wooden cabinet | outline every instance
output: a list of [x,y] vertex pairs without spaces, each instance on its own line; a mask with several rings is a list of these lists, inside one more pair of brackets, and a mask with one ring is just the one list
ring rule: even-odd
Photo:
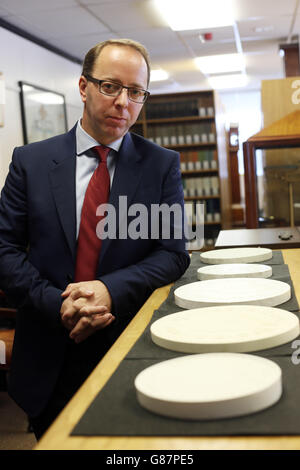
[[248,139],[244,146],[245,174],[246,204],[246,223],[248,228],[286,226],[300,225],[300,136],[299,132],[300,120],[299,104],[300,100],[300,83],[299,76],[282,79],[262,81],[261,93],[263,121],[264,127],[260,132]]
[[[246,208],[246,228],[254,228],[266,226],[271,222],[273,226],[292,226],[300,224],[300,216],[295,210],[298,206],[300,198],[299,184],[300,180],[300,164],[299,160],[300,148],[300,137],[299,133],[300,123],[300,111],[294,111],[283,118],[266,127],[261,131],[248,139],[243,145],[245,173]],[[266,152],[262,155],[263,161],[263,174],[257,170],[258,163],[257,156],[257,150]]]
[[216,94],[212,91],[157,95],[151,95],[143,108],[139,119],[131,130],[142,135],[157,144],[180,152],[182,177],[185,199],[186,203],[195,204],[199,201],[205,205],[205,222],[204,233],[206,246],[213,246],[221,228],[230,228],[230,189],[228,183],[228,164],[226,146],[226,135],[224,121],[224,114]]
[[[299,110],[300,94],[299,85],[300,87],[299,76],[282,79],[270,80],[263,80],[261,83],[261,101],[263,122],[263,126],[266,127],[283,118],[293,112]],[[281,131],[285,129],[278,129]]]

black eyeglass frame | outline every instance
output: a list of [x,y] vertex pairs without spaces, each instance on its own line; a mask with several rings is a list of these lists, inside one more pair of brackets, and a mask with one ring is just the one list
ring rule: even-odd
[[[106,79],[104,80],[100,80],[93,77],[88,74],[84,74],[86,75],[83,75],[87,80],[92,82],[98,84],[99,88],[99,92],[107,96],[115,97],[120,95],[123,89],[124,88],[128,90],[133,89],[137,89],[143,92],[144,92],[144,97],[143,101],[137,101],[129,97],[129,93],[128,95],[128,99],[136,103],[141,104],[145,103],[150,94],[150,92],[141,88],[125,86],[120,83],[115,82],[111,80]],[[101,84],[105,82],[112,83],[121,87],[120,92],[116,95],[112,95],[104,93],[101,90]]]

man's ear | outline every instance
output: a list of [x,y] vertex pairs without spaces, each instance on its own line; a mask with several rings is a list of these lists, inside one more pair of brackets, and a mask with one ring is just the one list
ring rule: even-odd
[[82,74],[79,80],[79,89],[82,101],[84,104],[86,101],[86,94],[87,80]]

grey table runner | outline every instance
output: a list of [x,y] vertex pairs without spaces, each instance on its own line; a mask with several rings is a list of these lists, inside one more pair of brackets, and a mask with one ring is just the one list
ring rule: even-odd
[[300,402],[299,398],[300,382],[300,366],[294,365],[289,357],[272,357],[272,361],[276,362],[281,367],[283,374],[283,393],[281,399],[274,405],[267,409],[248,416],[210,421],[188,421],[164,417],[151,413],[144,409],[138,404],[134,388],[134,380],[138,373],[148,367],[160,361],[156,360],[139,359],[135,360],[125,359],[107,384],[88,409],[73,431],[71,435],[152,436],[182,436],[237,435],[279,435],[300,434]]

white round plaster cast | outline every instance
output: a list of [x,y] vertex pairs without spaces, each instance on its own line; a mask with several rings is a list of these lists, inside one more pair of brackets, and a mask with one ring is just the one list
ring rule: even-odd
[[275,404],[279,399],[282,393],[282,379],[280,367],[275,363],[267,359],[252,355],[233,353],[210,353],[186,356],[165,361],[151,366],[139,373],[135,380],[135,385],[138,401],[141,406],[152,412],[169,417],[194,420],[226,418],[250,414],[262,410]]
[[278,308],[248,305],[231,305],[193,309],[174,313],[163,317],[152,324],[150,329],[152,341],[159,346],[170,350],[187,353],[230,352],[251,352],[275,347],[289,342],[299,336],[299,319],[295,314]]
[[268,278],[272,276],[272,268],[273,267],[261,264],[256,264],[237,263],[233,264],[223,264],[211,265],[202,267],[197,270],[197,278],[200,280],[206,280],[223,278],[242,277]]
[[220,279],[200,281],[184,285],[178,288],[174,291],[175,303],[180,307],[187,309],[212,306],[233,304],[273,306],[279,305],[289,300],[291,296],[291,290],[290,285],[282,281],[259,278],[230,278],[228,279]]
[[232,248],[216,250],[207,251],[200,254],[200,258],[202,262],[209,264],[217,264],[240,263],[245,263],[262,262],[268,260],[272,258],[272,250],[265,248],[253,248]]

